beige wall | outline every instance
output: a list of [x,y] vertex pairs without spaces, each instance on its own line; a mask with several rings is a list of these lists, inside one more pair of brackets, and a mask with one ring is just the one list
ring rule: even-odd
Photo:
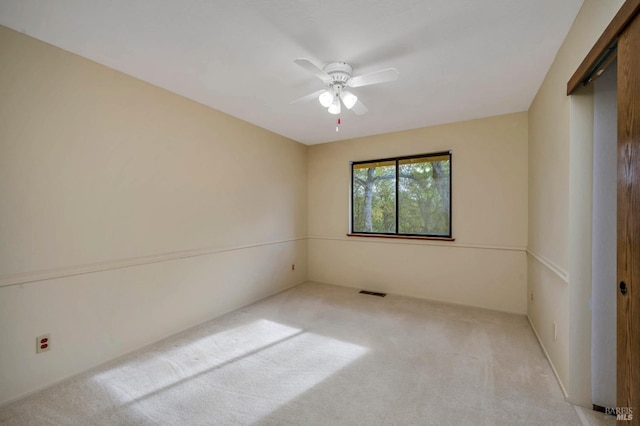
[[[306,146],[274,134],[0,26],[0,285],[0,403],[13,399],[220,314],[306,280],[307,191]],[[35,355],[35,336],[51,332],[52,351]]]
[[[591,318],[588,304],[591,290],[590,251],[591,237],[590,206],[591,195],[592,105],[590,99],[566,97],[566,83],[621,6],[624,0],[586,0],[581,9],[529,110],[529,155],[528,294],[528,312],[529,318],[553,364],[570,400],[586,406],[590,406],[590,349]],[[558,337],[554,340],[553,323],[557,325]]]
[[[527,177],[527,113],[506,115],[313,146],[308,149],[308,184],[309,280],[318,281],[518,313],[526,313]],[[349,227],[350,161],[354,161],[433,152],[452,150],[452,229],[455,242],[393,240],[346,237]]]

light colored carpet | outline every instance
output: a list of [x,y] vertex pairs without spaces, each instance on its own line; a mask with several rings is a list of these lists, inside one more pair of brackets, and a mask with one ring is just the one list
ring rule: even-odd
[[572,405],[565,402],[552,372],[524,316],[447,305],[392,295],[383,298],[358,294],[357,290],[333,286],[307,283],[221,317],[10,405],[0,408],[0,425],[72,424],[77,425],[241,425],[247,424],[294,425],[578,425],[582,423]]

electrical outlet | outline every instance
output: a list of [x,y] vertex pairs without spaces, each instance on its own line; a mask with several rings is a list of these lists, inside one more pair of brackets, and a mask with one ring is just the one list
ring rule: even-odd
[[291,270],[294,271],[295,271],[295,264],[292,264],[291,266]]
[[49,351],[50,349],[51,342],[50,341],[50,334],[48,333],[43,335],[36,337],[36,353],[40,353],[42,352]]
[[534,296],[532,291],[530,295],[530,299],[533,303],[534,299]]

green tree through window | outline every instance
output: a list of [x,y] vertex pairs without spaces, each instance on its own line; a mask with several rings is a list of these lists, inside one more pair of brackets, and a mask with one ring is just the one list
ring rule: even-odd
[[352,163],[352,233],[362,233],[409,235],[451,237],[451,154],[449,152]]

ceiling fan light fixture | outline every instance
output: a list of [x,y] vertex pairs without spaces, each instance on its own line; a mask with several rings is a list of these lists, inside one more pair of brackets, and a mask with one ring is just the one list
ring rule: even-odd
[[355,88],[384,83],[397,80],[399,73],[395,68],[388,68],[361,75],[353,76],[353,68],[345,62],[336,62],[327,64],[323,69],[307,59],[299,58],[293,62],[319,79],[324,83],[324,88],[295,100],[290,104],[318,99],[323,107],[328,108],[328,112],[333,115],[341,114],[342,105],[358,116],[365,114],[369,109],[352,93],[343,89],[348,88]]
[[339,100],[337,96],[336,96],[334,100],[328,108],[328,112],[335,115],[340,114],[341,110],[340,100]]
[[356,103],[358,99],[354,94],[348,91],[343,91],[339,94],[346,108],[350,110]]
[[325,90],[325,91],[321,93],[319,97],[319,101],[322,106],[326,108],[330,107],[334,100],[334,95],[333,91],[329,90]]

